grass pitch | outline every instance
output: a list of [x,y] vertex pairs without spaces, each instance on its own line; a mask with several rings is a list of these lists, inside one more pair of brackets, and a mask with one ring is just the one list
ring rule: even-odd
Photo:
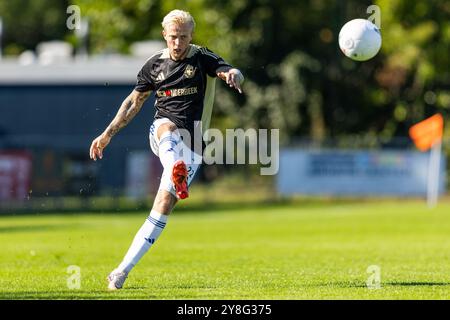
[[[423,201],[301,202],[297,203],[223,209],[213,207],[209,210],[175,210],[160,238],[130,275],[123,290],[111,293],[106,290],[106,276],[121,260],[147,213],[130,213],[8,216],[0,218],[0,299],[450,299],[450,203],[441,203],[435,210],[428,210]],[[67,286],[74,283],[67,268],[72,265],[79,266],[80,272],[80,289],[71,289]],[[380,288],[366,286],[369,278],[377,276],[366,271],[373,264],[379,268]]]

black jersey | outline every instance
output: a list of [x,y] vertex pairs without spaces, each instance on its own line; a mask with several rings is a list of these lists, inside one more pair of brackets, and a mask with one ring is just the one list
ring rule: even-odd
[[158,52],[148,59],[138,74],[135,90],[140,92],[155,91],[155,104],[156,110],[155,119],[168,118],[180,128],[187,129],[193,138],[199,124],[201,123],[202,132],[208,129],[211,116],[215,85],[216,71],[219,67],[231,66],[207,48],[191,44],[188,49],[188,53],[185,59],[178,61],[171,60],[168,47]]

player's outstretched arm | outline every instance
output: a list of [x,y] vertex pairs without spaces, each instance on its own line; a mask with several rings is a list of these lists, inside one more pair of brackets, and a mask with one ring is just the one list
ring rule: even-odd
[[242,92],[242,85],[244,81],[244,77],[240,71],[239,69],[227,67],[223,67],[216,70],[216,72],[217,76],[226,82],[230,87],[234,88],[240,92],[241,94]]
[[133,90],[131,94],[124,100],[115,117],[103,133],[93,140],[90,149],[90,158],[96,162],[97,158],[102,159],[103,155],[103,151],[110,142],[111,139],[117,132],[128,124],[140,110],[145,101],[149,96],[151,92],[140,92]]

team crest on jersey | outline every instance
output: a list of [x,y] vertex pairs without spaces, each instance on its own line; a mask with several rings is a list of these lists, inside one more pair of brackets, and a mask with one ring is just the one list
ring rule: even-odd
[[188,64],[186,67],[184,74],[184,75],[186,78],[190,78],[194,77],[196,69],[197,68],[195,68],[191,65]]

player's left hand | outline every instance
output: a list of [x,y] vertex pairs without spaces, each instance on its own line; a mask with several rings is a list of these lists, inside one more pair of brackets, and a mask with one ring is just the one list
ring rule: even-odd
[[218,75],[221,79],[225,81],[230,87],[234,88],[240,92],[238,93],[242,93],[242,84],[244,81],[244,77],[241,72],[237,69],[236,68],[232,68],[226,72],[219,72]]

